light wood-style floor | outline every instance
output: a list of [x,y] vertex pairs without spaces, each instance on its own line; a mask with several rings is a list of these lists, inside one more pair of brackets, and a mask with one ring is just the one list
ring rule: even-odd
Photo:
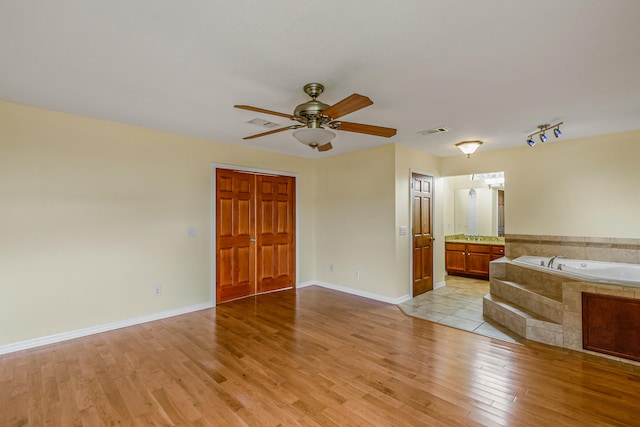
[[198,312],[0,357],[0,426],[109,426],[113,425],[254,426],[386,426],[466,426],[487,425],[522,426],[640,426],[640,373],[633,367],[587,355],[530,343],[512,344],[404,315],[396,306],[316,287],[311,287],[243,299]]

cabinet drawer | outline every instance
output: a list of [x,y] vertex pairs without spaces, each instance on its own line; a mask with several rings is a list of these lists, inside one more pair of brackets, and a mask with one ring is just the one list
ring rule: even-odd
[[467,248],[468,253],[484,253],[489,254],[491,250],[491,246],[487,245],[475,244],[469,244],[468,243]]
[[466,251],[465,244],[457,243],[445,243],[445,248],[446,250],[457,251],[465,252]]
[[495,255],[504,255],[504,246],[492,246],[492,250],[491,253]]

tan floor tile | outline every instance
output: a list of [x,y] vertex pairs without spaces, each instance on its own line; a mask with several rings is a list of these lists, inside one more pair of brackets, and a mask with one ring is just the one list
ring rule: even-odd
[[505,328],[486,322],[482,314],[482,297],[489,293],[489,281],[453,276],[447,276],[445,286],[423,294],[416,297],[411,300],[397,305],[406,315],[442,324],[463,330],[513,343],[517,343],[523,340]]

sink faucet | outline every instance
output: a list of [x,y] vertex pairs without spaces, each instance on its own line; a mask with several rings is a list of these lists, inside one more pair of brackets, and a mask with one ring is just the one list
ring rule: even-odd
[[565,256],[557,255],[552,257],[551,257],[549,261],[548,262],[547,267],[552,268],[553,266],[553,262],[558,258],[566,258]]

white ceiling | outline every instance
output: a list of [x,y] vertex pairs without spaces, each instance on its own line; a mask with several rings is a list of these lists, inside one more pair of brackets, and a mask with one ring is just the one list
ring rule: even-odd
[[[462,155],[453,144],[465,139],[482,139],[482,151],[525,145],[526,136],[536,130],[537,124],[563,122],[563,139],[640,129],[640,1],[636,0],[235,0],[55,0],[1,0],[0,5],[0,99],[13,102],[245,146],[308,157],[322,157],[395,142],[440,156]],[[308,82],[322,82],[327,89],[318,99],[331,105],[355,92],[369,96],[375,104],[342,118],[348,121],[398,128],[398,134],[390,139],[339,131],[331,151],[321,154],[295,141],[290,131],[246,141],[241,138],[268,130],[246,122],[257,117],[285,125],[292,124],[285,118],[232,108],[234,104],[245,104],[286,113],[309,98],[301,89]],[[451,128],[450,132],[425,137],[417,132],[437,127]]]

